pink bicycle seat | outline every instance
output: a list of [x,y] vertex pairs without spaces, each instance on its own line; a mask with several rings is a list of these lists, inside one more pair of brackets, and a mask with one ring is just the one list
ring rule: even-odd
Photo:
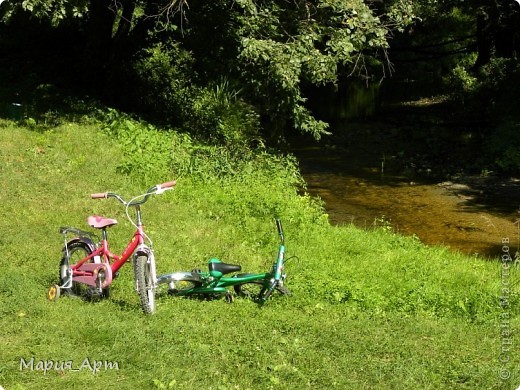
[[89,216],[87,220],[87,222],[91,227],[99,229],[112,226],[118,223],[116,219],[104,218],[106,217],[98,216]]

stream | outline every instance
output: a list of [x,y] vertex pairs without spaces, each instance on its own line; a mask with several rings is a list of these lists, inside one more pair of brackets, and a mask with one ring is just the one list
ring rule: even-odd
[[[375,226],[384,226],[404,235],[415,236],[427,245],[441,245],[466,254],[488,258],[501,257],[503,239],[509,239],[512,255],[518,250],[520,230],[520,178],[499,178],[492,174],[442,176],[437,175],[449,161],[460,161],[473,158],[467,151],[473,146],[469,133],[449,127],[442,126],[426,130],[422,127],[419,135],[413,131],[413,126],[400,128],[388,123],[359,122],[350,125],[345,135],[317,143],[309,140],[292,144],[292,151],[299,161],[301,171],[307,185],[307,192],[322,199],[331,224],[353,224],[359,227],[369,229]],[[433,147],[438,148],[437,154],[432,156]],[[430,162],[437,159],[438,164]]]

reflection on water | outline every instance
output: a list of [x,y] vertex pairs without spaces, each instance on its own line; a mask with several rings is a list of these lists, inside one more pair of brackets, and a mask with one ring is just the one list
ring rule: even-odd
[[489,200],[481,190],[451,183],[422,183],[400,176],[390,176],[381,172],[381,168],[372,163],[372,168],[362,168],[345,164],[345,157],[332,152],[316,148],[300,148],[294,152],[300,161],[301,169],[311,195],[318,195],[325,203],[325,207],[332,223],[352,223],[359,227],[368,228],[375,224],[390,223],[394,230],[405,235],[415,235],[423,242],[430,245],[444,245],[471,255],[478,254],[485,257],[500,257],[502,239],[507,237],[511,240],[513,253],[516,248],[519,238],[518,225],[513,224],[520,216],[516,211],[520,202],[516,191],[512,196]]

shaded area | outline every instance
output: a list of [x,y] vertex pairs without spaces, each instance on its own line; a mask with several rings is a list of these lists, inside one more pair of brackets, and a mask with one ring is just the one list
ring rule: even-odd
[[495,175],[491,172],[476,173],[473,168],[480,166],[479,156],[482,128],[486,124],[476,118],[471,121],[444,112],[442,104],[428,107],[405,107],[401,110],[389,111],[376,119],[334,125],[335,136],[318,143],[293,142],[293,151],[299,159],[302,173],[307,183],[309,193],[321,197],[324,201],[332,223],[353,223],[360,227],[385,226],[405,235],[414,235],[428,245],[445,245],[468,254],[492,257],[500,256],[502,238],[508,237],[516,248],[519,238],[518,222],[520,203],[520,179]]

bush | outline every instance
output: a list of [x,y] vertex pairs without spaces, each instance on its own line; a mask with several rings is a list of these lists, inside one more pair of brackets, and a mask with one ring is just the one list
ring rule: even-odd
[[140,56],[134,64],[134,68],[137,78],[136,94],[140,105],[138,111],[142,112],[144,117],[153,120],[169,123],[173,126],[182,124],[189,116],[190,97],[195,88],[189,82],[197,77],[192,69],[194,60],[191,54],[181,48],[179,44],[173,43],[160,43],[141,51]]
[[258,140],[258,134],[260,126],[259,116],[255,111],[252,106],[239,99],[239,90],[233,88],[227,79],[223,78],[205,86],[197,85],[198,75],[193,71],[194,61],[192,55],[185,50],[178,44],[164,44],[160,43],[143,51],[134,68],[138,78],[138,92],[141,105],[139,109],[146,118],[176,127],[203,141],[230,146],[234,144],[248,144]]
[[518,113],[517,103],[520,98],[520,94],[517,87],[520,82],[520,65],[517,60],[506,58],[493,58],[489,63],[473,72],[468,70],[469,64],[458,66],[454,69],[450,78],[453,89],[452,94],[456,99],[465,103],[466,110],[473,115],[482,119],[484,126],[476,131],[481,131],[481,137],[484,141],[482,152],[485,163],[492,165],[494,169],[506,173],[518,172],[520,168],[520,117]]
[[260,141],[259,135],[260,121],[259,116],[252,107],[238,99],[239,92],[233,89],[227,79],[222,80],[207,88],[201,90],[199,94],[194,98],[192,108],[192,117],[189,125],[192,132],[202,138],[210,141],[214,144],[222,144],[227,146],[238,145],[246,145],[250,144],[254,141]]
[[490,137],[490,150],[493,161],[499,169],[505,172],[520,172],[520,121],[511,119],[503,122],[497,127]]
[[119,167],[119,172],[136,177],[140,177],[148,183],[152,181],[158,182],[172,177],[184,180],[184,187],[191,185],[196,186],[199,192],[206,188],[211,192],[212,212],[219,218],[226,215],[231,215],[239,220],[252,217],[271,218],[276,215],[284,215],[294,221],[308,219],[315,221],[327,221],[322,216],[321,204],[307,196],[298,196],[298,189],[304,187],[304,182],[299,172],[295,157],[269,153],[265,148],[252,149],[243,145],[236,144],[232,147],[203,144],[192,140],[189,135],[172,130],[159,129],[148,123],[135,120],[114,110],[108,110],[105,119],[104,131],[117,139],[122,149],[123,157]]

